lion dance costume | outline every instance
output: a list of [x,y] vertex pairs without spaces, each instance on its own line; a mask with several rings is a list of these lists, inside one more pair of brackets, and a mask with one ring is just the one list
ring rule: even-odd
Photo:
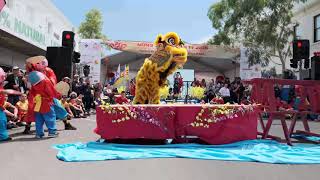
[[186,63],[187,59],[187,50],[183,46],[183,42],[177,34],[173,32],[170,32],[164,35],[158,35],[155,41],[156,51],[148,58],[146,58],[143,65],[140,69],[136,77],[136,88],[135,97],[133,103],[136,104],[160,104],[160,88],[165,86],[166,81],[168,76],[181,67]]

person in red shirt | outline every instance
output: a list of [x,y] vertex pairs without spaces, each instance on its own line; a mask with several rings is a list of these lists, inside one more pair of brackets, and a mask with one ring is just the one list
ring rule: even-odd
[[131,80],[129,88],[130,90],[130,94],[133,96],[135,96],[135,81],[133,80]]
[[129,99],[126,98],[126,96],[125,91],[122,91],[120,95],[120,96],[117,97],[115,101],[116,101],[117,104],[128,104],[130,102]]

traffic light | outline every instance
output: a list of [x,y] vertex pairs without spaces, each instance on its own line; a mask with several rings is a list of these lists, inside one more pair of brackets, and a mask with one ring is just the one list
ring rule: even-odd
[[293,43],[293,59],[301,60],[302,59],[308,59],[310,56],[310,44],[309,40],[294,40]]
[[298,60],[296,59],[290,59],[290,67],[294,68],[298,68]]
[[63,31],[62,38],[62,46],[71,48],[73,51],[74,45],[74,39],[75,33],[71,31]]
[[72,62],[75,63],[79,63],[80,62],[80,58],[81,54],[79,52],[75,52],[74,50],[73,55],[73,57]]
[[305,59],[304,62],[304,67],[305,69],[309,69],[310,65],[310,59]]

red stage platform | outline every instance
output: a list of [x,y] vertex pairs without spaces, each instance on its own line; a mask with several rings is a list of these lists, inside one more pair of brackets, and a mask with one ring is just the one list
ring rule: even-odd
[[141,139],[139,138],[160,140],[169,139],[174,139],[180,142],[186,142],[188,136],[195,136],[210,144],[225,144],[245,140],[256,139],[257,135],[257,130],[258,108],[252,105],[247,106],[243,105],[177,105],[114,105],[110,106],[102,106],[97,108],[97,127],[94,131],[103,138],[108,140],[119,139]]

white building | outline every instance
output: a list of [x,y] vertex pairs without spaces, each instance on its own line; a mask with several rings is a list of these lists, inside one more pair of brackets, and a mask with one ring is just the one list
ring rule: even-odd
[[70,21],[60,12],[50,0],[6,0],[7,2],[6,6],[0,13],[0,67],[9,68],[12,66],[18,66],[24,69],[25,59],[31,56],[38,55],[45,55],[47,46],[61,46],[61,41],[62,31],[67,30],[72,31],[74,28]]
[[[314,51],[315,52],[319,52],[320,50],[320,0],[309,0],[305,3],[303,3],[297,4],[294,8],[293,12],[294,18],[293,16],[292,23],[294,24],[298,24],[294,27],[296,39],[309,39],[310,43],[310,56],[313,56]],[[273,59],[273,62],[270,62],[269,67],[276,67],[277,74],[281,74],[282,68],[281,70],[281,65],[280,60],[276,59]],[[286,68],[290,70],[290,59],[289,57],[286,61]],[[293,69],[296,73],[299,70]],[[303,76],[306,77],[306,74],[303,73]]]

